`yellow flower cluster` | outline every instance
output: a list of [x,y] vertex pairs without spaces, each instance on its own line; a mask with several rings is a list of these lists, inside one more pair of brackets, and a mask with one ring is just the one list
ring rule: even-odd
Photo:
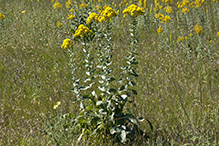
[[202,32],[202,26],[201,26],[198,24],[196,24],[194,28],[194,29],[197,35],[198,34]]
[[100,14],[102,10],[102,9],[100,5],[98,5],[97,4],[96,9]]
[[71,40],[70,39],[66,39],[62,42],[64,43],[61,45],[61,49],[62,48],[66,49],[68,46],[72,46],[73,44]]
[[60,23],[59,21],[57,24],[57,27],[61,27],[62,25],[61,21]]
[[195,8],[200,7],[204,4],[205,0],[195,0],[197,1],[193,2],[193,7],[197,7]]
[[158,35],[159,34],[163,32],[164,31],[161,27],[161,25],[157,30]]
[[55,10],[56,9],[62,7],[62,5],[57,1],[56,1],[53,6]]
[[5,17],[1,12],[0,15],[0,20],[4,19]]
[[162,24],[164,21],[165,24],[171,20],[171,19],[168,15],[164,16],[163,14],[159,13],[155,15],[155,18],[159,18],[161,21]]
[[71,4],[72,4],[72,0],[68,0],[68,2],[66,2],[66,7],[69,8],[70,8]]
[[217,36],[219,36],[219,32],[217,32]]
[[153,12],[158,12],[161,8],[162,10],[162,6],[159,4],[158,0],[154,0],[155,6],[153,10],[155,11]]
[[185,14],[189,12],[190,10],[189,9],[185,7],[186,8],[184,8],[180,11]]
[[184,6],[189,7],[193,6],[192,5],[192,2],[191,4],[189,0],[184,0],[181,2],[177,2],[178,8],[183,8]]
[[80,6],[80,8],[84,8],[88,6],[88,4],[82,3]]
[[133,4],[131,5],[127,8],[124,10],[123,11],[124,17],[126,17],[126,15],[129,15],[133,17],[138,17],[136,16],[143,15],[145,13],[144,9],[137,6]]
[[165,13],[173,13],[173,10],[171,6],[167,6],[163,9],[167,12]]
[[164,1],[166,6],[168,3],[173,4],[173,0],[162,0],[163,3]]
[[177,38],[177,42],[182,41],[182,42],[186,39],[182,36],[180,36]]
[[74,15],[70,14],[68,14],[68,19],[71,19],[75,17]]
[[98,19],[99,15],[95,13],[91,13],[87,19],[86,23],[89,25],[92,21],[98,22]]
[[100,17],[98,18],[99,22],[102,22],[109,18],[110,19],[112,17],[116,17],[117,15],[117,13],[115,12],[116,11],[111,8],[112,7],[106,6],[104,10],[103,12],[102,10]]
[[77,36],[83,37],[81,36],[86,35],[90,32],[92,32],[90,29],[82,24],[81,25],[80,24],[78,28],[75,32],[74,37],[79,37]]

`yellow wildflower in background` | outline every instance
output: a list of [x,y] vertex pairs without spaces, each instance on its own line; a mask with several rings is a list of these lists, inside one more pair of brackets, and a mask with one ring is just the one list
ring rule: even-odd
[[67,38],[67,39],[64,40],[62,46],[61,44],[61,48],[65,49],[69,46],[72,46],[73,44],[71,40]]
[[26,14],[26,10],[25,10],[21,12],[24,14]]
[[0,20],[4,19],[5,17],[1,12],[0,15]]
[[165,13],[173,13],[173,10],[171,6],[167,6],[163,9],[167,12]]
[[55,10],[56,9],[62,7],[62,5],[57,1],[56,1],[53,6]]
[[98,6],[97,4],[96,9],[100,14],[102,10],[102,9],[99,4]]
[[194,29],[197,35],[198,34],[202,32],[202,26],[201,26],[198,24],[196,24],[194,28]]
[[80,6],[80,8],[84,8],[88,6],[88,4],[82,3]]
[[91,13],[87,19],[86,24],[88,24],[89,25],[92,21],[97,22],[98,22],[98,19],[99,15],[95,13]]
[[59,21],[57,24],[57,27],[61,27],[62,25],[61,21],[60,23]]
[[190,10],[188,8],[184,8],[180,11],[185,14],[189,12]]
[[53,107],[54,111],[61,103],[59,100]]
[[68,19],[71,19],[75,17],[74,15],[70,14],[68,14]]
[[101,13],[100,17],[98,18],[99,22],[102,22],[109,18],[110,19],[112,17],[116,17],[117,16],[117,12],[116,14],[115,10],[114,10],[110,7],[109,6],[105,7],[105,8]]
[[133,17],[138,17],[136,16],[143,15],[145,13],[144,9],[137,6],[133,4],[131,5],[127,8],[123,10],[124,17],[126,17],[126,15],[129,15]]
[[74,37],[78,37],[78,36],[82,37],[84,34],[85,36],[90,32],[92,32],[90,29],[82,24],[81,25],[80,24],[78,28],[75,32]]
[[217,36],[219,36],[219,32],[217,32]]
[[72,0],[68,0],[68,2],[66,2],[66,7],[69,8],[70,8],[71,4],[72,4]]
[[182,41],[183,42],[185,40],[183,36],[181,37],[180,35],[177,39],[177,42]]
[[160,25],[158,29],[157,30],[158,35],[159,34],[163,32],[164,31],[161,27]]

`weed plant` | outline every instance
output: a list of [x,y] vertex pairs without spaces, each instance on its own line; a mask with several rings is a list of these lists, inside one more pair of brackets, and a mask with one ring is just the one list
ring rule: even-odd
[[[219,82],[218,77],[219,71],[218,50],[219,32],[218,27],[219,6],[217,0],[196,1],[192,0],[185,1],[159,0],[120,1],[104,0],[75,1],[59,0],[0,0],[0,28],[1,32],[0,43],[0,127],[0,145],[117,145],[127,144],[134,145],[219,145],[219,139]],[[93,21],[89,24],[85,23],[92,12],[100,15],[105,10],[104,5],[110,6],[115,12],[117,16],[102,22]],[[123,110],[118,112],[121,117],[129,117],[122,121],[110,119],[113,110],[106,107],[112,99],[121,99]],[[128,15],[124,18],[123,10],[128,8],[132,3],[143,9],[145,13],[133,19]],[[75,37],[76,30],[82,24],[90,29],[89,33],[83,37]],[[68,39],[65,50],[60,47],[65,39]],[[135,125],[135,121],[142,120],[142,116],[145,120]],[[98,114],[101,118],[93,117]],[[134,132],[138,136],[134,139]],[[134,126],[135,130],[129,130]]]

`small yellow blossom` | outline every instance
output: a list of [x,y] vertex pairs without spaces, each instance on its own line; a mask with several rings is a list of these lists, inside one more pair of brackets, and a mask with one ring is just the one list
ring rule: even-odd
[[117,12],[116,14],[115,10],[114,10],[110,7],[109,6],[105,7],[105,8],[101,13],[100,17],[98,18],[99,22],[102,22],[108,19],[112,20],[111,19],[111,17],[116,17],[117,16]]
[[89,25],[90,23],[94,21],[95,22],[96,22],[97,24],[99,15],[95,13],[91,13],[87,19],[86,23]]
[[53,107],[54,111],[61,103],[59,100]]
[[73,13],[74,13],[74,10],[71,8],[69,11]]
[[194,28],[194,29],[197,35],[198,34],[202,32],[202,26],[201,26],[198,24],[196,24]]
[[157,30],[158,35],[159,34],[163,32],[164,31],[161,27],[161,25]]
[[62,5],[57,1],[56,1],[53,6],[55,10],[56,9],[62,7]]
[[5,17],[1,12],[0,15],[0,20],[4,19]]
[[21,12],[24,14],[26,14],[26,10],[25,10]]
[[66,2],[66,7],[69,8],[70,8],[71,4],[72,4],[72,0],[68,0],[68,2]]
[[193,35],[194,34],[190,33],[189,36],[192,37]]
[[59,21],[57,24],[57,27],[61,27],[62,25],[61,21],[60,23]]
[[177,39],[177,42],[182,41],[182,43],[185,39],[182,35],[182,38],[180,35]]
[[189,12],[190,10],[188,8],[184,8],[180,11],[185,14]]
[[69,46],[72,46],[73,44],[71,40],[67,38],[67,39],[64,40],[62,46],[61,44],[61,48],[65,49]]
[[88,4],[82,3],[80,6],[80,8],[84,8],[88,6]]
[[217,36],[219,36],[219,32],[217,32]]
[[73,19],[75,16],[71,14],[68,14],[68,19]]
[[79,37],[77,36],[83,37],[85,34],[85,36],[90,32],[92,32],[90,29],[82,24],[81,25],[80,24],[78,28],[75,32],[74,37]]
[[145,13],[144,9],[137,6],[133,4],[131,5],[127,8],[123,10],[124,17],[127,15],[129,15],[133,17],[138,17],[136,16],[143,15]]
[[168,6],[167,6],[163,9],[167,12],[165,13],[173,13],[173,11],[172,7]]

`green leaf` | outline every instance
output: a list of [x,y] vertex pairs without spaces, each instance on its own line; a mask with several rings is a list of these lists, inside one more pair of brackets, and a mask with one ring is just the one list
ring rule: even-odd
[[110,87],[109,92],[113,92],[116,93],[118,91],[116,89],[112,88],[111,89]]
[[137,95],[138,94],[136,90],[132,89],[131,90],[134,95]]
[[126,142],[126,131],[124,130],[122,130],[121,133],[120,137],[121,135],[121,142],[124,143]]

